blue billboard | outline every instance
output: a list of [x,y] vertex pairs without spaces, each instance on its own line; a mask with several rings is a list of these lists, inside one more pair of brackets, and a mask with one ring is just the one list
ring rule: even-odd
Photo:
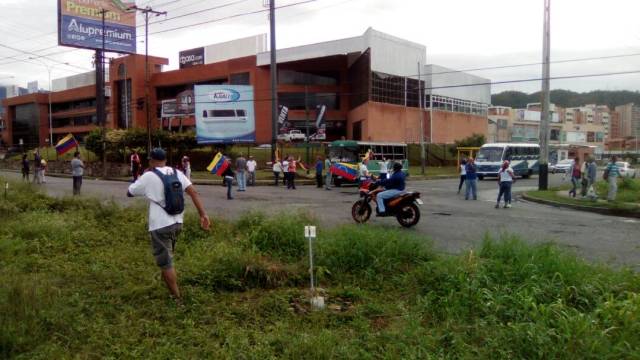
[[196,139],[199,144],[219,144],[256,143],[256,134],[253,85],[195,85],[194,89],[196,128]]
[[[60,45],[82,48],[95,49],[102,49],[103,31],[104,29],[104,50],[123,53],[136,53],[136,12],[128,9],[136,3],[132,1],[110,0],[59,0],[58,5],[58,39]],[[104,10],[105,25],[103,30],[102,21],[103,12]]]

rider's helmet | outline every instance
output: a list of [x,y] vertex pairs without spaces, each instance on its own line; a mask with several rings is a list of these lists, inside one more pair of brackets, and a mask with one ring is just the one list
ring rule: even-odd
[[398,172],[402,170],[402,164],[398,162],[395,162],[393,165],[393,170],[394,172]]

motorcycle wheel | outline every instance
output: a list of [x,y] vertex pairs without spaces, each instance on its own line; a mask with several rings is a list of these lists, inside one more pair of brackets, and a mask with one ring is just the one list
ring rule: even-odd
[[420,211],[417,205],[413,203],[409,204],[405,204],[401,209],[400,208],[396,217],[400,225],[407,228],[411,227],[415,225],[419,222],[420,218]]
[[356,201],[352,207],[352,217],[356,223],[365,223],[370,218],[372,211],[371,207],[368,203],[363,200]]

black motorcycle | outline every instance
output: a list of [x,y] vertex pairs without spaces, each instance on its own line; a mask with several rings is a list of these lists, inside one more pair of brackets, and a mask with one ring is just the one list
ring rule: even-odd
[[[386,212],[382,216],[386,217],[395,216],[400,225],[408,228],[417,224],[420,219],[420,212],[419,205],[423,204],[419,192],[402,192],[396,196],[385,201]],[[364,223],[368,221],[372,213],[372,209],[371,202],[376,203],[376,195],[385,190],[375,185],[373,181],[361,181],[360,192],[360,199],[356,201],[352,207],[352,217],[356,223]]]

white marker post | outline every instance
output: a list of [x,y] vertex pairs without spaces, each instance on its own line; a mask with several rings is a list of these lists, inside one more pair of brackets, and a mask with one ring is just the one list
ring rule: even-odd
[[310,280],[311,290],[311,305],[313,309],[317,310],[324,309],[325,306],[324,297],[316,295],[315,284],[314,280],[313,259],[313,242],[316,238],[316,226],[305,226],[305,237],[308,241],[309,245]]
[[5,184],[4,198],[7,199],[8,191],[9,187],[9,183],[7,181]]

